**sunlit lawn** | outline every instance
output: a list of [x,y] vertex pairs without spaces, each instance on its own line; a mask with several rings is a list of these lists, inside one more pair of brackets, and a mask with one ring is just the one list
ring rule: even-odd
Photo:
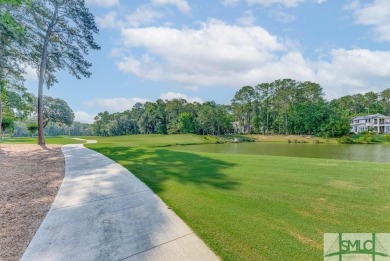
[[135,147],[141,147],[139,146],[148,147],[156,147],[176,145],[204,144],[207,143],[214,143],[218,140],[216,138],[209,136],[203,136],[190,134],[172,135],[165,135],[152,134],[148,135],[136,135],[118,136],[110,137],[90,136],[80,137],[84,139],[97,140],[100,146],[112,146]]
[[99,138],[99,143],[87,145],[115,160],[127,168],[154,190],[223,260],[323,260],[323,232],[389,232],[390,224],[390,172],[388,164],[337,160],[248,155],[203,153],[188,152],[165,148],[152,148],[154,142],[158,145],[193,142],[202,138],[187,136],[160,136],[156,135],[143,137],[135,136],[108,138]]

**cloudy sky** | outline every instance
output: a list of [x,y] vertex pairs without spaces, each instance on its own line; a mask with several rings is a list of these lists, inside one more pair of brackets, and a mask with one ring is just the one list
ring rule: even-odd
[[[60,83],[44,94],[65,99],[74,110],[78,121],[91,122],[95,114],[104,110],[115,112],[130,109],[134,103],[150,100],[180,98],[200,102],[210,100],[223,104],[229,103],[235,93],[240,87],[287,78],[303,81],[314,81],[322,85],[328,99],[370,90],[379,91],[390,87],[390,0],[385,0],[230,0],[85,0],[95,16],[100,32],[96,39],[103,49],[90,53],[89,60],[93,62],[92,78],[77,80],[63,72],[58,73]],[[27,85],[36,94],[37,83],[31,71]]]

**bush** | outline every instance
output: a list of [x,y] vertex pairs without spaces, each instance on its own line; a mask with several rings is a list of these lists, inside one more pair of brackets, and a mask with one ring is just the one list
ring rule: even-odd
[[32,124],[28,124],[27,129],[31,135],[32,137],[34,134],[38,129],[38,125],[35,123],[30,123]]
[[369,133],[365,133],[363,136],[358,139],[359,142],[364,143],[370,144],[371,143],[377,142],[377,141],[373,134]]
[[386,134],[388,135],[385,135],[385,139],[386,141],[390,141],[390,134]]
[[353,139],[349,136],[343,136],[337,141],[341,144],[352,144],[354,143]]

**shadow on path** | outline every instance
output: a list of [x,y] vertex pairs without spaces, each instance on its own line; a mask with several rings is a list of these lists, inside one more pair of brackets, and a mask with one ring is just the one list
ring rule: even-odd
[[58,194],[50,210],[23,256],[21,260],[168,260],[218,260],[214,253],[209,249],[177,215],[172,211],[143,183],[122,166],[94,151],[85,148],[81,145],[67,145],[62,148],[65,156],[65,178]]

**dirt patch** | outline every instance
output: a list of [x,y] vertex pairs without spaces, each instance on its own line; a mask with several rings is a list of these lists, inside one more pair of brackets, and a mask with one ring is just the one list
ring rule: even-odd
[[0,254],[0,260],[19,260],[40,225],[51,205],[58,191],[64,176],[64,158],[59,145],[50,145],[43,147],[36,145],[2,145],[0,147]]

